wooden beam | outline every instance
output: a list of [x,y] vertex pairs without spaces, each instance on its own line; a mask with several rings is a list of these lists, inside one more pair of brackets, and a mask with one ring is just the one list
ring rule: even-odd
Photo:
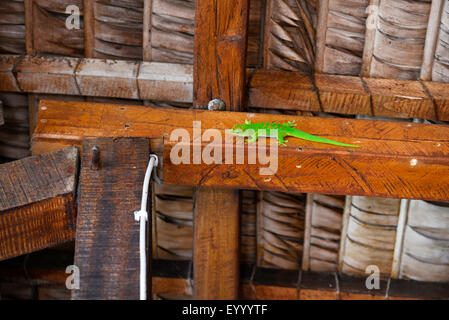
[[[370,300],[375,299],[388,299],[393,300],[402,299],[448,299],[448,284],[411,281],[407,280],[391,279],[389,289],[386,281],[380,281],[380,290],[367,290],[365,285],[366,277],[338,276],[339,295],[336,288],[337,280],[334,274],[306,272],[302,272],[300,277],[298,271],[277,269],[261,268],[254,269],[253,265],[245,265],[241,266],[241,273],[239,299],[280,300],[284,299],[317,300],[354,299]],[[9,281],[14,281],[22,283],[45,284],[64,286],[68,275],[65,271],[66,266],[73,263],[73,257],[65,253],[57,252],[42,251],[31,254],[27,258],[21,257],[2,262],[0,266],[0,282]],[[153,273],[152,290],[154,294],[171,294],[191,296],[192,292],[191,261],[159,260],[153,260],[152,267]],[[28,270],[25,275],[24,269]]]
[[[449,83],[424,81],[399,80],[322,74],[314,74],[314,81],[308,73],[268,70],[259,70],[254,72],[248,83],[249,91],[248,103],[250,107],[304,111],[322,111],[332,113],[401,118],[422,118],[432,120],[449,121]],[[90,96],[113,96],[119,98],[181,102],[193,102],[193,66],[178,64],[116,60],[88,59],[65,57],[56,57],[0,55],[0,91]]]
[[84,17],[83,21],[84,23],[84,52],[86,58],[94,58],[95,52],[95,15],[94,17],[95,0],[83,0],[84,13]]
[[[194,77],[193,100],[194,108],[207,109],[209,102],[214,99],[220,99],[225,105],[227,111],[243,111],[245,107],[246,56],[248,32],[249,0],[196,0],[194,51]],[[239,195],[238,190],[228,190],[200,188],[196,191],[194,223],[194,275],[195,279],[194,296],[198,299],[234,299],[238,298],[239,272],[239,242],[240,236]]]
[[[83,144],[83,153],[81,163],[78,212],[75,249],[75,263],[80,269],[80,289],[73,292],[73,298],[78,299],[139,299],[139,223],[134,220],[134,212],[140,210],[143,181],[149,157],[149,144],[147,139],[104,139],[86,140]],[[91,151],[95,146],[99,152],[95,153]],[[150,253],[152,246],[148,246]]]
[[207,109],[207,103],[213,99],[218,98],[225,102],[228,111],[243,111],[245,99],[244,88],[246,80],[246,53],[249,0],[198,0],[196,4],[194,52],[194,108]]
[[[41,100],[38,123],[34,135],[32,145],[34,153],[44,152],[66,145],[79,145],[82,140],[91,137],[142,137],[151,139],[152,150],[161,155],[164,151],[164,183],[222,187],[288,191],[293,192],[322,193],[422,199],[444,201],[449,199],[449,176],[448,172],[449,130],[448,126],[411,123],[331,118],[300,117],[294,116],[187,110],[174,110],[135,106],[127,106]],[[259,175],[259,166],[234,164],[214,165],[173,164],[170,159],[170,150],[176,142],[169,141],[172,131],[177,128],[184,128],[193,137],[193,121],[200,121],[202,125],[201,133],[210,128],[218,129],[223,138],[226,131],[237,123],[242,123],[249,118],[253,122],[280,122],[297,121],[297,127],[306,132],[338,141],[361,145],[358,149],[338,147],[291,138],[287,145],[279,148],[278,169],[275,176],[267,177]],[[166,137],[164,150],[162,137]]]
[[0,125],[1,127],[4,123],[4,117],[3,104],[1,100],[0,101]]
[[6,259],[59,244],[73,239],[75,234],[75,197],[77,178],[78,151],[76,147],[70,147],[65,149],[20,160],[0,165],[0,260]]
[[192,102],[192,66],[186,65],[151,62],[140,62],[120,60],[89,59],[66,57],[56,57],[0,55],[0,91],[58,94],[89,96],[106,96],[118,98],[137,99],[141,100],[148,99],[161,101]]

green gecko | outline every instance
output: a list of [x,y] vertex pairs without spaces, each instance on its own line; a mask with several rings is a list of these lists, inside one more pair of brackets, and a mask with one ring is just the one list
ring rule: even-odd
[[[296,125],[296,121],[281,124],[272,122],[270,123],[264,123],[264,122],[252,124],[249,120],[245,120],[245,124],[238,124],[232,127],[231,133],[238,136],[247,137],[252,137],[247,142],[254,142],[258,140],[259,136],[264,137],[274,137],[278,139],[279,145],[286,145],[284,138],[290,136],[310,141],[329,144],[339,146],[348,147],[352,147],[357,148],[362,146],[347,144],[316,136],[307,133],[294,128]],[[278,134],[271,136],[268,134],[261,135],[260,130],[264,130],[266,131],[272,129],[276,129]]]

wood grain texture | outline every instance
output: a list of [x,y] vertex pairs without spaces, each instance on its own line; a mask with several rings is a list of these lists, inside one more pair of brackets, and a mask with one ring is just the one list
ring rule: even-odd
[[[73,299],[139,299],[139,222],[135,222],[133,212],[140,209],[142,187],[149,156],[149,145],[147,139],[124,139],[104,139],[86,140],[83,144],[83,149],[87,151],[82,154],[79,188],[78,213],[75,252],[75,264],[80,268],[80,289],[72,292]],[[91,150],[96,145],[100,150],[100,170],[91,170]]]
[[[169,136],[174,128],[185,128],[192,137],[193,121],[201,121],[203,130],[211,128],[218,129],[224,138],[224,130],[249,118],[255,123],[278,121],[282,123],[295,120],[302,131],[343,142],[359,144],[363,147],[355,150],[320,144],[293,138],[289,140],[287,147],[279,147],[279,165],[277,174],[286,186],[275,177],[268,181],[259,175],[258,166],[225,165],[218,166],[205,177],[206,172],[216,165],[203,165],[195,167],[191,165],[169,165],[169,153],[165,153],[164,172],[165,183],[199,185],[232,186],[239,184],[239,188],[276,190],[291,192],[314,192],[318,190],[323,193],[408,198],[434,200],[444,200],[448,198],[447,163],[449,132],[447,126],[398,122],[304,117],[226,112],[215,113],[210,111],[190,110],[170,110],[159,108],[99,104],[41,101],[38,121],[33,140],[33,152],[47,151],[51,148],[69,144],[79,145],[81,140],[90,137],[143,137],[151,139],[152,149],[160,155],[163,151],[163,135]],[[230,169],[235,170],[239,175],[222,178],[221,171]],[[167,151],[176,143],[166,140]],[[243,169],[257,180],[252,181]],[[313,169],[315,164],[320,164],[320,170]],[[184,175],[185,170],[190,170],[188,175]]]
[[0,260],[6,259],[72,240],[75,232],[75,196],[77,177],[78,152],[76,147],[70,147],[65,149],[20,160],[0,165]]
[[[309,74],[268,70],[260,70],[255,72],[249,80],[249,106],[255,108],[306,111],[321,111],[333,113],[369,115],[383,117],[408,118],[420,118],[445,121],[449,121],[449,84],[438,82],[426,82],[333,75],[315,74],[313,81]],[[140,100],[150,99],[160,101],[191,103],[193,99],[193,67],[189,65],[149,62],[138,63],[130,61],[91,59],[82,59],[66,57],[44,57],[0,55],[0,90],[12,92],[49,93],[72,95],[86,95],[102,97],[110,95],[115,97]]]
[[258,212],[258,257],[257,261],[259,266],[273,268],[298,270],[300,265],[303,251],[303,247],[305,211],[305,195],[301,194],[291,194],[279,192],[262,192]]
[[312,71],[315,61],[315,54],[316,24],[317,16],[316,11],[317,1],[295,0],[268,0],[265,21],[264,68],[269,69],[273,69],[295,71]]
[[239,190],[223,190],[211,188],[198,188],[195,200],[194,248],[194,295],[196,299],[235,299],[238,295],[239,269],[239,206]]
[[346,274],[362,276],[368,275],[365,272],[368,266],[374,265],[379,268],[381,277],[386,278],[390,275],[393,261],[393,255],[396,238],[396,231],[400,207],[400,199],[391,199],[356,197],[352,197],[346,201],[350,201],[343,223],[348,225],[345,228],[346,232],[342,236],[342,248],[341,252],[339,270]]
[[[372,8],[371,13],[375,15],[373,28],[367,31],[367,36],[365,44],[365,51],[363,63],[363,75],[365,76],[400,79],[418,79],[423,61],[424,47],[429,16],[432,1],[385,0],[377,0],[371,2]],[[368,37],[368,33],[373,35]]]
[[321,10],[318,17],[321,29],[317,29],[317,34],[321,33],[320,38],[317,37],[317,47],[321,48],[317,52],[317,61],[321,62],[316,66],[316,70],[320,72],[343,75],[359,75],[361,71],[362,59],[365,37],[367,10],[370,0],[353,0],[349,1],[335,0],[327,0],[325,1],[320,1]]
[[26,50],[25,39],[25,17],[24,0],[5,0],[0,2],[0,53],[21,54],[25,54]]
[[447,108],[445,83],[423,82],[408,80],[401,80],[370,78],[363,78],[347,76],[314,74],[316,90],[312,81],[307,74],[301,73],[259,70],[255,72],[249,82],[249,103],[250,107],[267,109],[271,108],[308,111],[323,111],[333,113],[369,115],[381,117],[408,118],[418,118],[447,121],[449,117],[447,113]]
[[192,89],[193,83],[192,66],[151,62],[140,62],[121,60],[87,59],[64,57],[53,57],[31,56],[21,57],[17,56],[1,55],[0,60],[0,90],[5,91],[73,95],[122,98],[141,100],[149,99],[161,101],[192,102]]
[[221,99],[226,105],[226,110],[237,111],[243,110],[245,101],[244,88],[246,81],[246,57],[247,35],[249,8],[249,1],[245,0],[234,1],[226,0],[215,0],[211,1],[199,0],[196,8],[194,57],[194,108],[207,109],[207,105],[210,100],[217,98]]
[[[243,111],[246,107],[245,93],[249,6],[249,0],[197,0],[196,5],[195,18],[193,107],[199,109],[207,109],[208,103],[213,99],[222,99],[228,111]],[[239,276],[240,202],[238,190],[229,190],[197,188],[195,198],[194,235],[194,276],[195,280],[194,295],[196,299],[236,299],[238,295]]]

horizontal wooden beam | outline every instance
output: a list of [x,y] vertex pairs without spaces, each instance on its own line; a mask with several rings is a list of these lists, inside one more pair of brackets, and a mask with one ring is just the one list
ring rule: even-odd
[[0,91],[92,96],[180,102],[192,102],[193,70],[192,65],[116,60],[92,59],[65,57],[31,56],[0,55]]
[[[401,118],[420,118],[432,120],[449,121],[449,83],[370,78],[321,74],[310,75],[306,73],[269,70],[256,70],[249,78],[248,84],[249,92],[249,106],[256,108],[265,108],[305,111],[321,111],[330,113]],[[187,65],[164,63],[59,57],[0,55],[0,91],[92,96],[106,96],[120,98],[182,102],[191,103],[193,99],[193,66]]]
[[[306,272],[300,272],[293,270],[287,270],[263,268],[255,268],[254,265],[241,264],[241,272],[240,299],[256,299],[267,300],[298,299],[302,300],[369,299],[449,299],[449,286],[445,283],[433,283],[391,279],[389,286],[386,280],[380,280],[380,290],[368,290],[365,285],[366,278],[322,273]],[[47,284],[65,286],[65,281],[69,275],[65,273],[65,269],[68,265],[73,264],[73,256],[66,252],[50,251],[34,252],[26,258],[20,257],[0,263],[0,282],[11,281],[34,284]],[[152,260],[152,286],[154,294],[171,294],[191,296],[194,283],[192,265],[191,261],[161,260]]]
[[248,85],[249,89],[249,105],[260,108],[270,108],[307,111],[319,111],[331,113],[400,118],[418,118],[445,121],[449,121],[449,84],[436,82],[386,79],[322,74],[309,75],[304,73],[289,72],[270,70],[257,70],[251,77]]
[[6,259],[62,243],[74,239],[75,233],[75,220],[76,216],[75,205],[75,197],[77,178],[78,150],[74,146],[62,150],[27,158],[21,160],[0,165],[0,260]]
[[[32,145],[34,153],[45,152],[66,145],[80,145],[83,139],[98,137],[142,137],[151,139],[152,149],[160,155],[164,154],[164,180],[166,184],[207,186],[295,192],[357,195],[444,201],[449,199],[449,126],[366,120],[306,117],[228,112],[215,113],[211,111],[163,109],[137,106],[110,105],[79,102],[41,101],[38,122],[33,138]],[[297,121],[297,127],[306,132],[346,143],[357,144],[362,148],[346,148],[290,138],[287,145],[278,148],[278,154],[265,165],[249,165],[245,155],[245,164],[205,164],[203,160],[198,164],[175,164],[170,158],[171,150],[178,143],[171,141],[170,136],[175,129],[185,129],[185,133],[193,137],[194,120],[201,124],[200,132],[214,128],[225,142],[225,131],[238,123],[244,123],[247,118],[255,122],[280,122]],[[276,170],[273,175],[261,175],[258,169],[274,164]],[[258,145],[252,143],[243,148],[255,149],[260,144],[260,140]],[[219,150],[226,149],[226,144],[219,143]],[[192,142],[187,142],[187,148],[191,147]]]

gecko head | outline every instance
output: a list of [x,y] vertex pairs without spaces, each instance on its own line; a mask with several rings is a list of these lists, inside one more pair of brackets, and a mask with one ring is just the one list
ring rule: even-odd
[[230,130],[232,134],[239,136],[245,136],[245,133],[248,128],[247,127],[247,123],[243,124],[238,124],[233,126]]

